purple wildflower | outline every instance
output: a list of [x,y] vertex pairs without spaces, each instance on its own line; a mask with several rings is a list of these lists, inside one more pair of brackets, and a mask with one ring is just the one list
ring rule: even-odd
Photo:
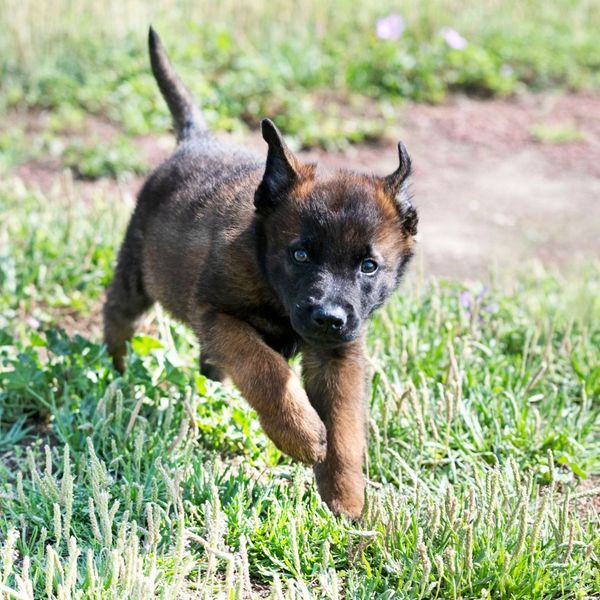
[[466,309],[471,307],[473,300],[471,293],[468,291],[464,291],[460,293],[459,300],[462,307]]
[[453,49],[458,50],[462,50],[467,47],[468,43],[454,28],[446,27],[442,28],[441,32],[448,46]]
[[395,13],[388,16],[378,19],[376,23],[376,34],[379,39],[386,40],[396,40],[400,38],[405,28],[405,22],[401,15]]
[[500,68],[500,74],[505,77],[509,77],[513,75],[514,73],[514,69],[508,64],[502,64]]

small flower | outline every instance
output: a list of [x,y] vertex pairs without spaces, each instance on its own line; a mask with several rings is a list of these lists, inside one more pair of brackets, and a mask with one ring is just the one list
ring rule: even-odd
[[458,50],[462,50],[467,47],[468,43],[457,31],[450,27],[442,28],[441,32],[448,46],[453,49]]
[[396,40],[400,38],[405,28],[405,24],[404,20],[400,14],[394,14],[389,14],[389,16],[378,19],[376,23],[376,34],[379,39],[386,40]]
[[473,299],[471,293],[468,291],[464,291],[460,293],[459,300],[462,307],[466,309],[471,307],[473,303]]
[[514,74],[514,70],[511,65],[507,64],[502,64],[500,68],[500,74],[504,77],[510,77]]

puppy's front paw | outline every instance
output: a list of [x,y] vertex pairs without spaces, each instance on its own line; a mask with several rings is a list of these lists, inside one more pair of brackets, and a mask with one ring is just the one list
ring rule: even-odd
[[364,508],[365,481],[361,471],[349,472],[338,465],[332,464],[330,460],[315,466],[315,474],[320,495],[326,503],[333,514],[338,515],[345,515],[354,520],[360,519]]
[[288,383],[282,404],[268,419],[263,417],[261,423],[265,432],[274,443],[281,451],[295,459],[308,464],[320,463],[325,459],[327,452],[327,432],[324,424],[310,403],[307,396],[298,379],[294,375]]
[[364,507],[364,495],[355,493],[344,496],[330,498],[326,503],[333,514],[337,516],[341,515],[345,515],[353,520],[358,520],[361,518]]
[[327,452],[327,432],[324,424],[312,406],[308,405],[307,409],[301,419],[301,424],[297,426],[295,436],[297,436],[299,441],[297,448],[296,456],[290,454],[304,463],[311,464],[319,463],[325,460]]

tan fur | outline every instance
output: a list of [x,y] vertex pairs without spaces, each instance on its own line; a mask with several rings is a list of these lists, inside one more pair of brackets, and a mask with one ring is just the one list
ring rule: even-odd
[[327,439],[328,449],[325,461],[315,466],[315,473],[320,493],[335,514],[345,513],[354,518],[358,518],[363,510],[365,485],[362,470],[366,445],[366,408],[364,403],[366,382],[364,352],[364,341],[360,339],[342,350],[333,359],[314,349],[307,349],[303,356],[303,364],[305,383],[311,402],[323,419],[327,430]]
[[203,348],[213,362],[230,375],[235,384],[258,414],[263,429],[281,451],[301,461],[311,464],[323,460],[326,453],[326,435],[325,426],[312,406],[300,382],[283,357],[266,345],[254,328],[230,316],[199,309],[198,319],[200,326],[197,330]]

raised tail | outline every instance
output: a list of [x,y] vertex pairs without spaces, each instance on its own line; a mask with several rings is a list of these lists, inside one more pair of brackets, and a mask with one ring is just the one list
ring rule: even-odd
[[206,122],[200,110],[195,103],[191,93],[176,73],[173,68],[157,33],[150,27],[148,40],[151,65],[154,76],[171,113],[178,142],[208,130]]

